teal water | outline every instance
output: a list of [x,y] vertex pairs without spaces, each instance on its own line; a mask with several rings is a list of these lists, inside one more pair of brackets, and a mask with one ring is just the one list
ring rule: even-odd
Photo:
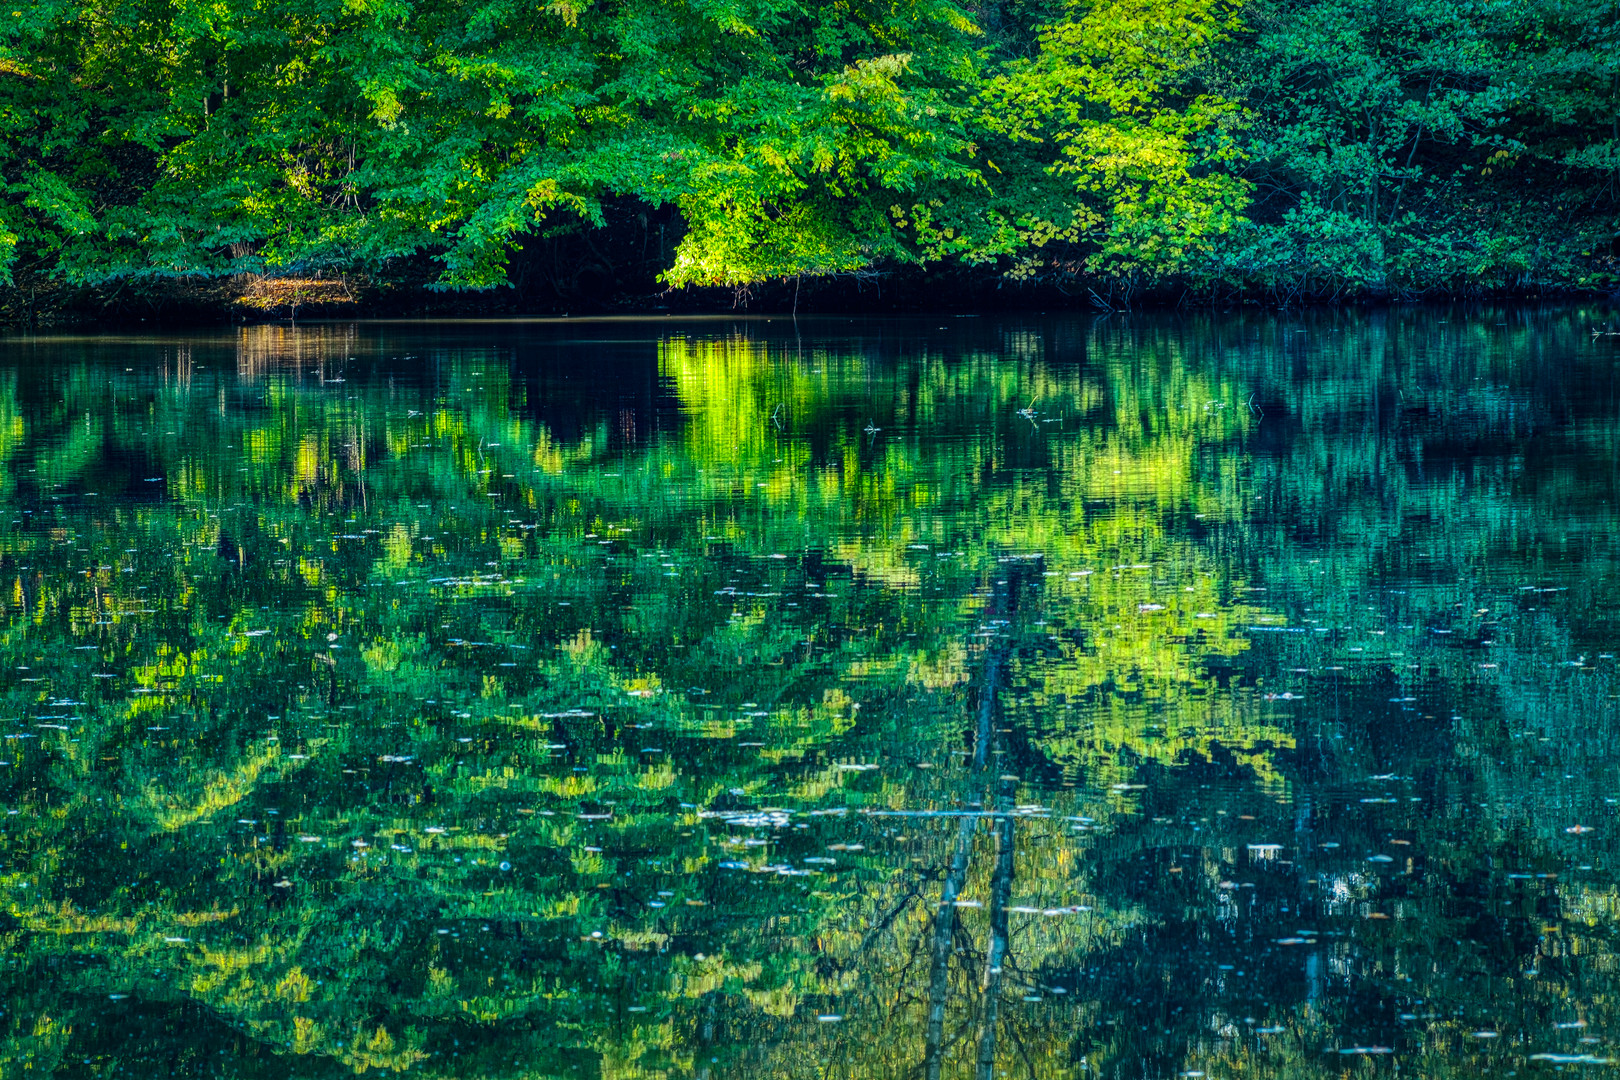
[[1620,1055],[1620,678],[1620,342],[1600,308],[1250,315],[309,325],[202,334],[9,338],[0,346],[0,1076],[602,1078],[1079,1078],[1613,1075]]

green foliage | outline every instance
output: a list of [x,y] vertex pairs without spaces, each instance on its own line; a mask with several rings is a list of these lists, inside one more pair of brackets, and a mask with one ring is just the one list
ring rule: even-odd
[[[962,177],[965,142],[948,93],[965,72],[972,27],[954,6],[927,0],[871,8],[780,0],[756,5],[626,2],[542,7],[444,2],[339,5],[318,0],[281,0],[267,4],[35,6],[0,37],[8,217],[25,217],[24,244],[58,273],[90,281],[122,276],[286,272],[328,265],[371,267],[417,250],[435,251],[448,286],[484,287],[502,282],[507,251],[550,219],[598,219],[601,198],[618,193],[682,206],[694,228],[672,271],[673,281],[746,281],[796,272],[824,272],[870,261],[881,213],[859,210],[878,191],[906,191],[929,179]],[[767,251],[739,262],[758,243]]]
[[621,203],[678,210],[682,227],[659,270],[666,285],[733,285],[951,260],[1010,277],[1107,286],[1217,285],[1319,295],[1616,285],[1620,203],[1620,41],[1607,0],[1483,3],[1293,0],[1101,0],[1075,3],[803,0],[609,0],[522,5],[496,0],[119,0],[115,3],[51,0],[0,18],[0,272],[8,283],[81,283],[390,272],[414,259],[437,260],[440,287],[479,290],[509,283],[513,253],[557,235],[615,228],[604,208]]
[[[1603,166],[1620,87],[1608,74],[1610,61],[1580,50],[1615,31],[1596,6],[1577,16],[1560,4],[1343,4],[1257,0],[1244,10],[1250,33],[1228,62],[1235,85],[1252,104],[1242,142],[1246,175],[1259,193],[1251,227],[1239,230],[1227,274],[1288,290],[1338,294],[1366,290],[1407,294],[1437,287],[1456,291],[1566,284],[1611,287],[1620,281],[1603,258],[1620,229],[1612,168]],[[1554,127],[1548,119],[1578,113],[1582,120]],[[1579,89],[1551,74],[1573,77]]]
[[1246,202],[1246,184],[1219,169],[1237,157],[1230,135],[1235,104],[1217,94],[1197,92],[1191,75],[1237,25],[1228,5],[1210,0],[1181,3],[1134,0],[1127,2],[1079,5],[1039,36],[1039,52],[1031,62],[1013,62],[990,90],[989,120],[1008,139],[1047,142],[1059,155],[1047,169],[1071,181],[1083,200],[1070,230],[1058,236],[1072,241],[1094,230],[1097,243],[1087,267],[1099,276],[1198,272],[1208,261],[1212,244],[1235,226]]

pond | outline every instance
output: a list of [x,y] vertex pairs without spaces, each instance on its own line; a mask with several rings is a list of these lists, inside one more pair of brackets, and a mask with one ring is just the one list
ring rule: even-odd
[[811,1078],[1083,1078],[1599,1075],[1620,1055],[1620,578],[1620,339],[1593,335],[1605,311],[1573,308],[1151,315],[315,324],[179,334],[32,337],[0,341],[0,936],[0,1074],[82,1077]]

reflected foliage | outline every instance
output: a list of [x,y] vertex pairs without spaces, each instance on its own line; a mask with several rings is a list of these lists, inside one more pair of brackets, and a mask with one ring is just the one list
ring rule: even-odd
[[17,343],[0,380],[2,749],[0,1075],[653,1077],[1336,1076],[1398,1062],[1430,1077],[1611,1057],[1617,891],[1613,868],[1616,520],[1614,346],[1575,310],[952,324],[699,322],[420,329],[337,325],[176,338],[39,338]]

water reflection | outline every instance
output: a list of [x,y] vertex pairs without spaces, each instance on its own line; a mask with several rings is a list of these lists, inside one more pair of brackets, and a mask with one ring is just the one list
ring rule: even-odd
[[0,665],[0,889],[4,890],[0,1074],[314,1077],[372,1070],[452,1077],[1322,1077],[1393,1068],[1433,1077],[1602,1066],[1616,1051],[1615,616],[1617,397],[1613,340],[1589,336],[1596,312],[856,322],[850,320],[260,327],[209,337],[16,339],[0,372]]

